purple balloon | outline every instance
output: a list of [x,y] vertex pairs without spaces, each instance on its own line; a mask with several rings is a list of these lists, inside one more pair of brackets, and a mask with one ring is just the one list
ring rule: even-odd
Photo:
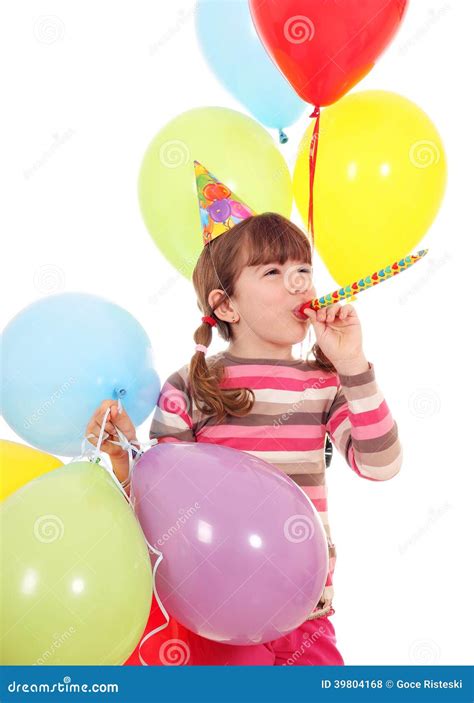
[[156,588],[166,610],[179,622],[200,636],[224,643],[246,645],[267,642],[280,637],[298,627],[310,614],[323,592],[328,570],[328,555],[326,535],[320,517],[309,499],[291,478],[272,465],[246,452],[221,445],[189,442],[159,444],[146,451],[136,464],[132,475],[131,498],[137,517],[150,544],[163,553],[163,562],[157,567]]
[[227,199],[222,199],[214,201],[208,208],[208,211],[210,215],[215,222],[223,222],[227,220],[231,214],[231,207]]

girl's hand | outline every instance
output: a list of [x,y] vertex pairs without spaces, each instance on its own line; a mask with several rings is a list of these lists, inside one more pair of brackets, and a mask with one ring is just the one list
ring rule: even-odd
[[315,331],[317,342],[322,351],[340,373],[358,373],[364,371],[368,366],[362,347],[362,334],[360,322],[353,305],[337,303],[315,311],[310,308],[305,308],[303,312],[310,320]]
[[128,441],[136,440],[136,430],[130,418],[122,407],[122,414],[118,414],[118,401],[114,400],[104,400],[97,410],[93,414],[86,428],[86,436],[90,434],[95,435],[87,439],[93,446],[97,446],[99,436],[104,416],[108,408],[111,408],[107,421],[105,425],[103,438],[101,443],[100,450],[108,454],[111,459],[120,459],[128,455],[126,450],[110,441],[119,441],[118,435],[116,431],[117,426],[126,437]]

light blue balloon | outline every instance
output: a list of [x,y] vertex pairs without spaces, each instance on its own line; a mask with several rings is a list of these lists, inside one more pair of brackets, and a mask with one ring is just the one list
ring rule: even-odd
[[121,307],[105,299],[85,293],[65,293],[46,297],[24,308],[6,326],[2,335],[2,397],[4,419],[17,434],[32,446],[54,454],[73,457],[79,455],[87,424],[93,413],[104,399],[120,399],[136,427],[140,425],[149,415],[157,401],[160,389],[160,380],[154,368],[151,343],[144,329],[131,314]]
[[281,143],[287,141],[286,135],[282,132],[283,128],[294,123],[308,106],[297,94],[267,53],[254,27],[247,0],[198,0],[196,8],[196,32],[204,55],[211,68],[224,86],[232,94],[248,109],[251,114],[267,127],[279,129]]

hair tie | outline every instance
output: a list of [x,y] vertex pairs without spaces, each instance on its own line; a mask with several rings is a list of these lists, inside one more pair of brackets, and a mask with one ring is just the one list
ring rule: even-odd
[[216,321],[216,320],[209,316],[205,316],[201,318],[202,322],[209,324],[210,326],[214,326],[217,324]]
[[200,344],[197,344],[195,347],[195,351],[202,351],[205,355],[206,353],[208,349],[209,348],[204,345]]

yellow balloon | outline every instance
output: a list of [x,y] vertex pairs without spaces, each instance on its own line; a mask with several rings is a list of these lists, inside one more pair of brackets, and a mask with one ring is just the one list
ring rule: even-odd
[[[426,114],[411,101],[394,93],[374,90],[350,94],[321,112],[319,137],[313,193],[314,209],[315,247],[334,279],[341,285],[346,285],[387,265],[408,254],[419,242],[433,221],[440,206],[446,183],[446,166],[444,149],[439,133]],[[297,208],[307,223],[309,191],[309,146],[314,124],[312,120],[301,142],[295,167],[293,185]]]
[[276,146],[270,134],[255,120],[237,111],[220,107],[204,107],[190,110],[179,115],[164,126],[151,142],[144,156],[140,171],[138,188],[141,211],[148,230],[161,252],[176,269],[189,279],[203,247],[202,233],[194,168],[194,159],[201,163],[256,212],[273,211],[290,218],[293,200],[291,176],[284,158]]
[[0,440],[0,500],[3,500],[14,492],[19,488],[35,478],[58,467],[64,465],[62,461],[54,456],[39,450],[12,441],[4,440]]

